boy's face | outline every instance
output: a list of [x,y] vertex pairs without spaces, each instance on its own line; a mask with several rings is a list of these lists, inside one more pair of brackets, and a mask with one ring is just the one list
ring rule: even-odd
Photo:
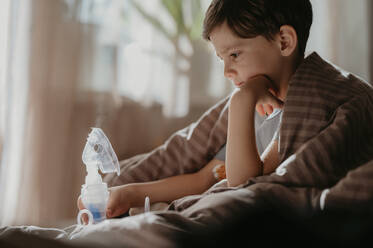
[[277,87],[280,88],[281,74],[282,69],[281,67],[282,63],[281,48],[276,41],[268,41],[264,36],[259,36],[249,39],[241,38],[234,34],[225,22],[223,24],[214,28],[210,35],[210,39],[215,49],[217,56],[223,60],[224,64],[224,76],[230,80],[238,87],[247,82],[252,78],[259,75],[265,75],[270,78]]

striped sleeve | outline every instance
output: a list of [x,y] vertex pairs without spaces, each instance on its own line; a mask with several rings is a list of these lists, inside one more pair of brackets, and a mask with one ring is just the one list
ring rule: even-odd
[[111,186],[121,185],[126,183],[151,181],[182,174],[194,172],[203,167],[209,160],[213,158],[226,141],[227,125],[227,108],[230,95],[229,95],[205,112],[197,121],[182,129],[176,132],[168,138],[164,144],[147,153],[135,156],[120,162],[121,166],[121,172],[120,176],[109,174],[105,176],[104,180]]

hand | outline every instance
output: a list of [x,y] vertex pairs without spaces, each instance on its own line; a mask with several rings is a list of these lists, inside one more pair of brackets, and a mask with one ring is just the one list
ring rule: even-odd
[[238,99],[238,101],[244,101],[251,100],[255,105],[256,111],[262,116],[271,114],[275,108],[283,108],[283,102],[279,99],[276,96],[277,89],[274,83],[269,80],[266,76],[259,75],[259,76],[254,77],[240,87],[234,94],[232,98]]
[[[118,216],[127,212],[131,206],[130,207],[131,198],[132,194],[130,188],[127,184],[122,186],[112,187],[108,189],[110,194],[107,206],[106,215],[109,218]],[[83,203],[81,199],[81,196],[79,196],[77,202],[77,204],[79,211],[86,208]],[[88,222],[88,216],[85,214],[82,215],[83,223],[85,224],[89,223]]]
[[[81,195],[78,197],[77,204],[79,211],[85,209],[86,209],[81,199]],[[88,218],[87,214],[82,214],[83,222],[84,224],[88,224]]]
[[133,197],[134,197],[133,191],[130,185],[121,185],[123,186],[118,186],[109,188],[110,195],[108,200],[106,214],[108,218],[110,218],[118,216],[123,214],[127,212],[133,206],[131,206],[134,199]]

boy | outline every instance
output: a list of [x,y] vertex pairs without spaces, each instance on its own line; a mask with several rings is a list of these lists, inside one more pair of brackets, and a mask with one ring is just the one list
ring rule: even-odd
[[[228,186],[235,186],[245,183],[249,178],[272,173],[279,164],[278,143],[277,134],[269,144],[260,158],[256,143],[254,122],[255,110],[261,115],[273,114],[274,109],[281,109],[285,100],[289,80],[303,60],[306,45],[312,20],[312,8],[309,0],[213,0],[205,15],[203,37],[212,43],[218,57],[224,61],[224,76],[231,80],[237,87],[230,98],[229,107],[225,166]],[[112,187],[107,209],[107,217],[114,217],[125,213],[132,207],[143,206],[145,196],[149,196],[152,202],[169,202],[187,195],[200,194],[217,182],[211,170],[216,166],[225,162],[215,158],[209,162],[198,172],[171,177],[151,182],[126,184],[121,186]],[[78,205],[80,209],[84,207],[79,198]]]

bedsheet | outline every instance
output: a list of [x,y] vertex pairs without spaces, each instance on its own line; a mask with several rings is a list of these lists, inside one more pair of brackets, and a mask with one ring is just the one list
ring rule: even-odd
[[191,229],[196,230],[200,225],[175,213],[171,212],[164,212],[162,213],[152,212],[124,218],[106,220],[97,224],[85,226],[81,225],[73,225],[63,229],[49,228],[45,228],[34,226],[9,226],[0,228],[0,247],[38,247],[42,248],[47,247],[123,247],[174,247],[179,243],[177,239],[190,235],[187,231]]

